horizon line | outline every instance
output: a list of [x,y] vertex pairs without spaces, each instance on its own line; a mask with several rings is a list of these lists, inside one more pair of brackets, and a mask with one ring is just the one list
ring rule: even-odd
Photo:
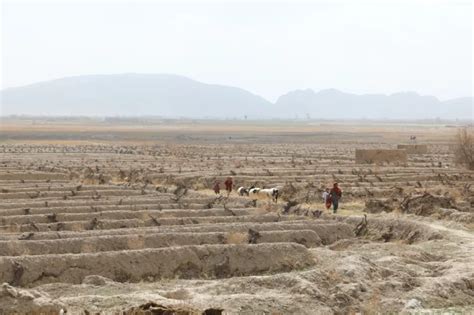
[[[277,101],[273,102],[266,97],[242,87],[230,85],[226,85],[219,83],[210,83],[198,80],[188,76],[172,73],[164,73],[128,72],[119,72],[121,73],[95,74],[87,74],[73,75],[41,80],[17,86],[1,87],[0,93],[12,89],[23,88],[42,83],[52,82],[67,79],[83,77],[106,76],[144,75],[152,75],[173,76],[194,81],[202,84],[220,86],[236,88],[241,89],[253,94],[261,97],[273,104]],[[470,95],[460,96],[443,99],[435,95],[429,94],[422,94],[413,89],[409,90],[400,90],[396,92],[386,93],[359,93],[347,92],[342,89],[332,87],[315,90],[314,88],[306,87],[308,88],[300,88],[291,90],[287,90],[287,92],[280,95],[277,99],[280,97],[296,91],[305,91],[310,90],[317,94],[319,92],[332,90],[347,94],[358,96],[375,95],[388,96],[388,97],[399,94],[409,93],[413,93],[423,97],[434,97],[441,102],[444,102],[457,99],[468,98],[474,98],[472,94]]]

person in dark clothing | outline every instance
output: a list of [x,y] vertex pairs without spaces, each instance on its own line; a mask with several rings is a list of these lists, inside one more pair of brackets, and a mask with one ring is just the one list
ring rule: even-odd
[[339,201],[342,196],[342,192],[340,188],[338,187],[338,183],[334,183],[333,187],[330,192],[330,196],[333,206],[333,213],[336,213],[338,208]]
[[228,177],[224,183],[225,184],[225,188],[227,192],[228,196],[232,191],[233,187],[233,181],[231,177]]
[[213,187],[213,189],[216,195],[219,194],[220,194],[220,185],[219,181],[216,181]]

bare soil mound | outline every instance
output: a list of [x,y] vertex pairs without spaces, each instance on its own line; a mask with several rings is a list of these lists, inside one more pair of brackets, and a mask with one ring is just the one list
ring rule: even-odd
[[372,198],[365,201],[365,208],[364,210],[369,213],[391,212],[395,210],[397,206],[397,204],[396,206],[397,201],[396,199],[380,198]]
[[428,193],[425,193],[421,195],[407,196],[401,200],[396,198],[373,198],[366,200],[364,210],[369,213],[391,212],[397,210],[409,214],[413,214],[421,216],[430,216],[439,219],[445,219],[469,224],[474,222],[474,213],[471,212],[470,203],[466,206],[462,207],[456,203],[452,197],[444,196],[439,196]]
[[141,315],[156,314],[160,314],[167,315],[165,314],[176,315],[219,315],[223,314],[223,309],[217,308],[212,308],[206,309],[202,311],[188,307],[180,307],[166,306],[151,302],[149,302],[122,312],[123,315]]
[[357,217],[350,217],[344,220],[344,221],[353,225],[356,233],[358,227],[360,230],[361,223],[366,222],[365,226],[363,231],[359,231],[359,236],[372,240],[385,242],[402,241],[407,244],[411,244],[422,241],[441,239],[442,235],[438,232],[423,225],[407,219],[381,218],[371,217],[365,220]]
[[441,208],[454,209],[456,208],[454,200],[452,198],[443,196],[436,196],[429,193],[424,193],[426,194],[415,196],[407,197],[401,202],[400,207],[404,212],[418,215],[427,216],[434,214],[437,210]]
[[49,315],[58,314],[61,309],[65,308],[63,304],[53,300],[46,293],[35,290],[27,290],[14,287],[6,283],[3,283],[0,288],[0,313],[5,314],[42,314]]

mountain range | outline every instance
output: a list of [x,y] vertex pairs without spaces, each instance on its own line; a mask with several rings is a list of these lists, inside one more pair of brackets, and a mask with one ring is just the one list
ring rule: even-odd
[[432,118],[473,120],[474,105],[472,97],[459,98],[446,101],[441,101],[433,96],[423,96],[413,92],[396,93],[391,95],[377,94],[369,94],[361,95],[346,93],[333,89],[327,89],[316,92],[310,89],[292,91],[282,96],[274,103],[243,89],[228,86],[202,83],[182,76],[163,74],[119,74],[115,75],[91,75],[71,77],[37,83],[25,86],[5,89],[0,92],[0,115],[109,116],[150,116],[204,118],[247,118],[251,119],[274,118],[287,119],[302,118],[327,119],[434,119]]

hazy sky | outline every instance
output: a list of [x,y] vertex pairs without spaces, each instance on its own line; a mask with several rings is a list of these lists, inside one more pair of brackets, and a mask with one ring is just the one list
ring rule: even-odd
[[170,73],[183,75],[200,81],[241,87],[274,101],[278,96],[294,89],[307,88],[315,89],[334,88],[357,93],[390,93],[409,90],[437,96],[442,99],[473,95],[472,4],[470,0],[450,1],[360,1],[356,0],[299,2],[295,1],[187,1],[17,1],[1,0],[2,47],[1,88],[18,86],[44,80],[84,74],[139,73]]

